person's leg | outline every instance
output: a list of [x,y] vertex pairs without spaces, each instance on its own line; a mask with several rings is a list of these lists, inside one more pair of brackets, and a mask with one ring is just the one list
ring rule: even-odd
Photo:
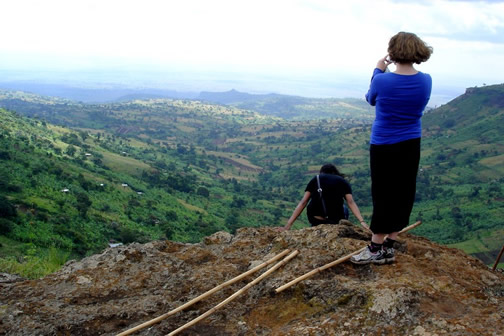
[[383,245],[386,235],[387,234],[379,234],[373,233],[371,241],[369,246],[368,246],[360,253],[351,257],[350,262],[357,264],[367,264],[371,263],[378,264],[382,264],[386,263],[386,259],[384,258],[384,254]]
[[395,260],[395,256],[394,243],[396,242],[399,232],[392,232],[394,233],[390,233],[384,241],[383,244],[383,252],[384,250],[383,256],[386,261],[386,263],[393,263]]
[[396,203],[393,226],[390,231],[399,231],[408,225],[415,200],[416,188],[416,181],[420,158],[420,139],[413,139],[398,144],[397,150],[398,152],[397,156],[402,159],[398,161],[395,164],[399,169],[396,174],[397,187],[396,192]]
[[382,229],[387,222],[387,204],[388,200],[387,189],[387,154],[386,147],[381,146],[371,145],[370,150],[371,189],[373,205],[373,210],[370,229],[373,233],[370,245],[361,252],[351,257],[350,262],[357,264],[377,263],[378,264],[385,263],[383,256],[382,245],[385,238],[385,234],[375,233],[383,231]]
[[388,234],[378,234],[374,233],[373,232],[371,241],[377,244],[383,244],[384,241],[387,235]]
[[387,238],[395,241],[395,239],[396,241],[399,234],[399,232],[393,232],[389,234],[388,233]]
[[373,211],[370,229],[374,232],[392,232],[399,231],[408,225],[410,216],[415,199],[416,185],[416,180],[420,157],[420,139],[412,139],[400,143],[389,145],[371,145],[370,150],[370,160],[372,191]]
[[[371,225],[372,236],[370,245],[365,250],[351,258],[351,262],[358,264],[366,264],[370,263],[381,264],[393,259],[393,250],[384,249],[385,240],[387,236],[391,239],[395,241],[398,234],[395,229],[402,220],[404,212],[397,208],[397,198],[403,197],[398,193],[401,189],[402,179],[397,177],[401,174],[403,163],[403,159],[401,155],[400,145],[381,145],[379,146],[371,145],[370,150],[370,163],[372,188],[373,210]],[[389,259],[385,259],[387,251],[391,251],[392,255],[389,255]]]
[[372,195],[373,209],[370,226],[371,231],[375,233],[381,233],[393,231],[389,227],[394,221],[397,210],[394,203],[397,197],[395,193],[396,186],[396,168],[394,161],[396,158],[394,145],[371,145],[370,150],[371,193]]
[[379,264],[391,263],[395,261],[395,252],[393,246],[398,236],[399,232],[393,232],[389,234],[379,234],[373,233],[370,245],[364,250],[360,253],[351,257],[350,262],[357,264],[366,264],[370,263]]
[[379,251],[382,250],[384,241],[386,236],[386,234],[379,234],[373,233],[372,235],[371,242],[369,247],[370,251],[374,253]]

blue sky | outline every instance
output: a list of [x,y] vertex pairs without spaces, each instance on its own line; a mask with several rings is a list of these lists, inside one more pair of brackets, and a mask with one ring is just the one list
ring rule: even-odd
[[[434,48],[432,59],[418,69],[430,73],[434,80],[434,103],[442,103],[467,87],[503,83],[504,72],[504,1],[455,1],[441,0],[419,1],[367,0],[339,1],[317,0],[257,0],[251,1],[229,0],[165,0],[85,0],[17,0],[0,2],[2,41],[0,48],[0,70],[43,70],[55,72],[113,69],[116,74],[123,70],[128,81],[154,82],[159,86],[163,85],[162,73],[171,78],[165,82],[173,88],[178,84],[185,89],[222,90],[234,88],[251,92],[269,91],[310,96],[362,96],[376,61],[386,54],[388,39],[398,31],[413,31]],[[149,74],[144,78],[131,72]]]

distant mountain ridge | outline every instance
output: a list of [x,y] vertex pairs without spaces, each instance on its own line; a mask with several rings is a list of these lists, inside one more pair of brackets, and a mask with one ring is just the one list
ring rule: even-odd
[[[222,92],[201,91],[197,98],[199,100],[217,103],[224,104],[232,104],[260,100],[267,98],[278,97],[288,97],[284,95],[272,93],[266,94],[253,94],[242,92],[233,89],[228,91]],[[287,96],[289,97],[293,97],[295,96]]]
[[173,90],[146,88],[133,89],[133,88],[108,87],[98,88],[85,88],[59,84],[40,83],[34,82],[20,81],[18,82],[0,82],[0,89],[9,90],[18,90],[41,95],[64,98],[78,102],[89,103],[106,103],[129,100],[139,99],[160,98],[183,99],[194,99],[199,94],[195,92],[180,92]]
[[328,118],[332,119],[345,118],[361,118],[370,120],[373,115],[373,110],[364,99],[348,98],[313,98],[298,96],[294,96],[271,93],[269,94],[252,94],[240,92],[234,89],[226,92],[201,92],[197,99],[204,101],[233,106],[242,109],[250,110],[265,115],[279,117],[286,119],[293,120],[321,119]]
[[311,98],[272,93],[266,94],[252,94],[233,90],[222,92],[212,92],[208,91],[196,92],[181,92],[173,90],[150,88],[127,88],[117,87],[85,88],[59,84],[30,82],[26,81],[12,81],[10,82],[0,82],[0,89],[6,90],[21,91],[38,95],[56,97],[82,103],[94,104],[124,102],[147,99],[187,99],[232,106],[253,111],[264,115],[292,119],[303,120],[317,118],[347,118],[351,117],[368,118],[372,115],[372,110],[363,99],[347,98]]

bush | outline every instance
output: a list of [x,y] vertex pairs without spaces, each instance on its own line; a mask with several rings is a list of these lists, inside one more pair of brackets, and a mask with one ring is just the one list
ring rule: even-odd
[[178,216],[176,212],[174,210],[170,210],[166,212],[165,217],[167,221],[174,221],[178,220]]
[[6,189],[9,192],[18,193],[22,192],[23,188],[21,186],[17,185],[13,185],[9,184]]
[[13,223],[10,221],[4,218],[0,218],[0,235],[6,235],[13,230]]
[[81,216],[85,218],[87,217],[87,212],[89,208],[92,204],[92,202],[87,195],[88,194],[82,193],[78,193],[76,196],[77,202],[76,206]]
[[208,198],[210,194],[209,190],[207,188],[203,187],[199,187],[197,190],[197,194],[206,198]]
[[0,160],[10,160],[11,158],[10,153],[5,151],[0,151]]
[[125,244],[135,242],[144,243],[148,241],[148,240],[143,233],[137,230],[127,227],[122,227],[120,232],[119,235],[119,240]]
[[7,218],[15,217],[17,214],[16,209],[12,203],[5,197],[0,195],[0,217]]

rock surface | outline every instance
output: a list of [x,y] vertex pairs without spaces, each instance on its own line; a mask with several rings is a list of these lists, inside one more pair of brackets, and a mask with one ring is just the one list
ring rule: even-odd
[[[289,281],[365,246],[369,239],[368,234],[358,227],[350,225],[322,225],[317,227],[279,233],[273,228],[246,228],[238,230],[235,236],[220,231],[196,245],[162,241],[109,248],[101,254],[88,257],[78,262],[69,262],[59,271],[42,279],[0,284],[0,335],[114,335],[157,317],[183,304],[193,298],[271,258],[285,249],[299,250],[299,255],[230,303],[195,325],[183,331],[179,335],[476,335],[504,335],[504,274],[493,272],[478,260],[459,251],[435,244],[426,239],[409,234],[402,235],[397,246],[396,263],[388,265],[356,265],[346,262],[323,271],[278,294],[274,290]],[[173,315],[150,327],[138,331],[133,335],[165,335],[214,307],[264,272],[269,267],[217,292],[183,311]]]

